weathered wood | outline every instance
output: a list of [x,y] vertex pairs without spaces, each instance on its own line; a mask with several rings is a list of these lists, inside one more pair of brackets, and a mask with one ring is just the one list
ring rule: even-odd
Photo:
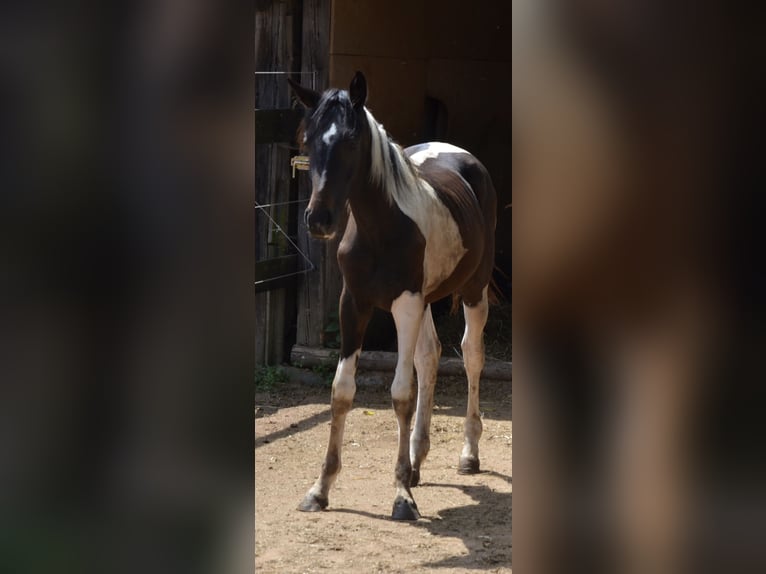
[[[307,367],[322,365],[336,365],[338,358],[337,350],[302,346],[297,345],[292,348],[290,356],[293,365]],[[359,357],[358,369],[380,371],[393,371],[396,365],[397,353],[378,351],[363,351]],[[486,379],[501,380],[512,380],[512,362],[486,360],[481,376]],[[444,376],[461,376],[465,374],[463,362],[460,358],[449,358],[441,357],[439,365],[438,374]]]
[[257,109],[255,112],[255,122],[256,144],[260,145],[274,143],[294,143],[296,131],[303,115],[302,110],[292,109]]
[[314,74],[314,85],[309,86],[320,92],[329,86],[329,60],[330,32],[331,0],[303,0],[303,40],[301,60],[301,72]]
[[292,254],[286,256],[278,257],[261,261],[256,261],[255,266],[255,293],[284,287],[295,280],[295,273],[297,272],[299,263],[297,255]]
[[[290,229],[288,200],[292,199],[291,190],[290,150],[283,144],[293,139],[297,113],[291,110],[286,75],[272,72],[288,72],[295,66],[295,17],[300,18],[300,1],[287,1],[257,2],[256,7],[255,45],[255,72],[271,72],[256,76],[255,102],[256,112],[256,144],[256,160],[256,179],[255,200],[260,205],[270,204],[265,213],[256,208],[256,274],[263,278],[264,273],[296,269],[295,265],[283,258],[290,248],[286,238],[279,232],[277,226],[286,231]],[[269,283],[267,292],[260,292],[256,285],[256,363],[279,364],[285,359],[291,342],[285,342],[295,318],[294,297],[283,281]]]
[[[296,339],[298,344],[312,346],[321,346],[325,326],[331,313],[337,312],[339,292],[337,282],[340,275],[332,246],[310,238],[300,216],[299,218],[298,243],[301,250],[308,255],[315,267],[315,271],[302,276],[299,285],[297,327]],[[332,0],[304,0],[302,7],[302,26],[301,83],[318,91],[328,88],[329,74],[330,12]],[[304,172],[297,172],[296,177],[299,187],[299,199],[309,200],[311,192],[310,180]],[[328,286],[328,279],[336,278],[332,284]]]
[[266,306],[267,301],[265,292],[255,293],[255,332],[256,334],[254,342],[255,362],[256,365],[269,364],[265,333],[267,328],[266,325],[267,321]]

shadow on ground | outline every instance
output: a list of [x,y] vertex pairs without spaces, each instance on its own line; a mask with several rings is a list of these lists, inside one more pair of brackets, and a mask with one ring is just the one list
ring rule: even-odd
[[[417,490],[431,486],[457,489],[469,495],[476,503],[446,509],[434,516],[424,516],[419,520],[410,524],[412,528],[427,529],[433,536],[459,538],[469,552],[465,555],[455,556],[435,562],[426,562],[420,566],[428,568],[459,568],[467,570],[490,570],[501,566],[512,567],[512,550],[510,540],[512,525],[512,492],[499,492],[485,485],[465,485],[424,482]],[[333,508],[331,512],[354,514],[377,520],[391,521],[390,515],[344,508]],[[492,471],[483,471],[482,474],[498,477],[511,484],[513,477]],[[499,531],[509,537],[508,544],[486,533]]]
[[[321,412],[306,418],[283,429],[263,436],[256,437],[255,444],[256,449],[264,445],[295,434],[301,432],[307,431],[320,424],[329,422],[331,418],[331,412],[329,407]],[[256,420],[256,429],[259,424]]]

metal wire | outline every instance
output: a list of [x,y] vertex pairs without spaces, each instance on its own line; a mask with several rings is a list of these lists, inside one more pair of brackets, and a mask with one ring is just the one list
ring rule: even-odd
[[309,264],[309,268],[289,274],[281,276],[258,281],[254,284],[259,284],[264,282],[300,274],[307,273],[316,269],[316,267],[310,259],[271,216],[265,208],[265,206],[260,204],[256,201],[255,203],[255,207],[261,210],[275,227],[277,231],[283,234],[287,240],[303,258]]
[[309,201],[309,198],[302,199],[288,201],[266,204],[259,204],[255,201],[255,207],[265,208],[269,207],[285,205],[300,203]]

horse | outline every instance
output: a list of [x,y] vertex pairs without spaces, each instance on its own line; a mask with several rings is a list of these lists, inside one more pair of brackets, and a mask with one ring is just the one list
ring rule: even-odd
[[[395,497],[391,515],[393,520],[417,520],[420,516],[411,488],[419,484],[421,467],[430,449],[430,424],[441,346],[434,325],[430,304],[451,295],[456,306],[462,300],[466,327],[461,344],[468,384],[468,400],[458,472],[466,475],[480,472],[478,442],[483,430],[479,409],[479,382],[484,363],[483,331],[487,320],[495,253],[496,194],[490,175],[480,161],[465,150],[440,141],[403,148],[396,144],[366,106],[368,92],[366,77],[357,70],[347,90],[331,89],[319,93],[288,80],[297,98],[306,110],[298,136],[309,157],[312,192],[304,217],[311,237],[328,240],[346,223],[336,256],[344,279],[339,304],[341,343],[339,360],[332,385],[331,404],[332,420],[328,447],[320,475],[298,506],[299,511],[313,512],[327,509],[329,492],[341,469],[341,450],[345,420],[356,392],[355,375],[366,328],[375,307],[392,312],[397,334],[397,362],[391,390],[392,402],[398,424],[398,448],[395,469]],[[417,374],[417,388],[413,376],[413,365]],[[413,413],[416,423],[410,436]]]

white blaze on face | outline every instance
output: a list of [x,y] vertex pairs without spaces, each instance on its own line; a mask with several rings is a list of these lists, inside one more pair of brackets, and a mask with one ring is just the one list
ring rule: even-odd
[[409,158],[415,165],[419,166],[428,159],[435,158],[443,153],[460,154],[467,154],[468,152],[456,146],[447,143],[439,142],[432,142],[427,144],[427,147],[409,156]]
[[322,139],[325,144],[329,145],[337,134],[337,126],[333,122],[329,129],[322,135]]
[[326,173],[327,175],[326,169],[322,171],[321,175],[316,171],[312,170],[311,174],[312,180],[312,193],[320,192],[324,188],[326,181]]
[[[321,174],[317,171],[312,170],[311,173],[313,192],[318,192],[322,191],[326,183],[327,170],[323,169]],[[322,136],[322,141],[329,146],[337,137],[338,131],[336,123],[333,123]]]

